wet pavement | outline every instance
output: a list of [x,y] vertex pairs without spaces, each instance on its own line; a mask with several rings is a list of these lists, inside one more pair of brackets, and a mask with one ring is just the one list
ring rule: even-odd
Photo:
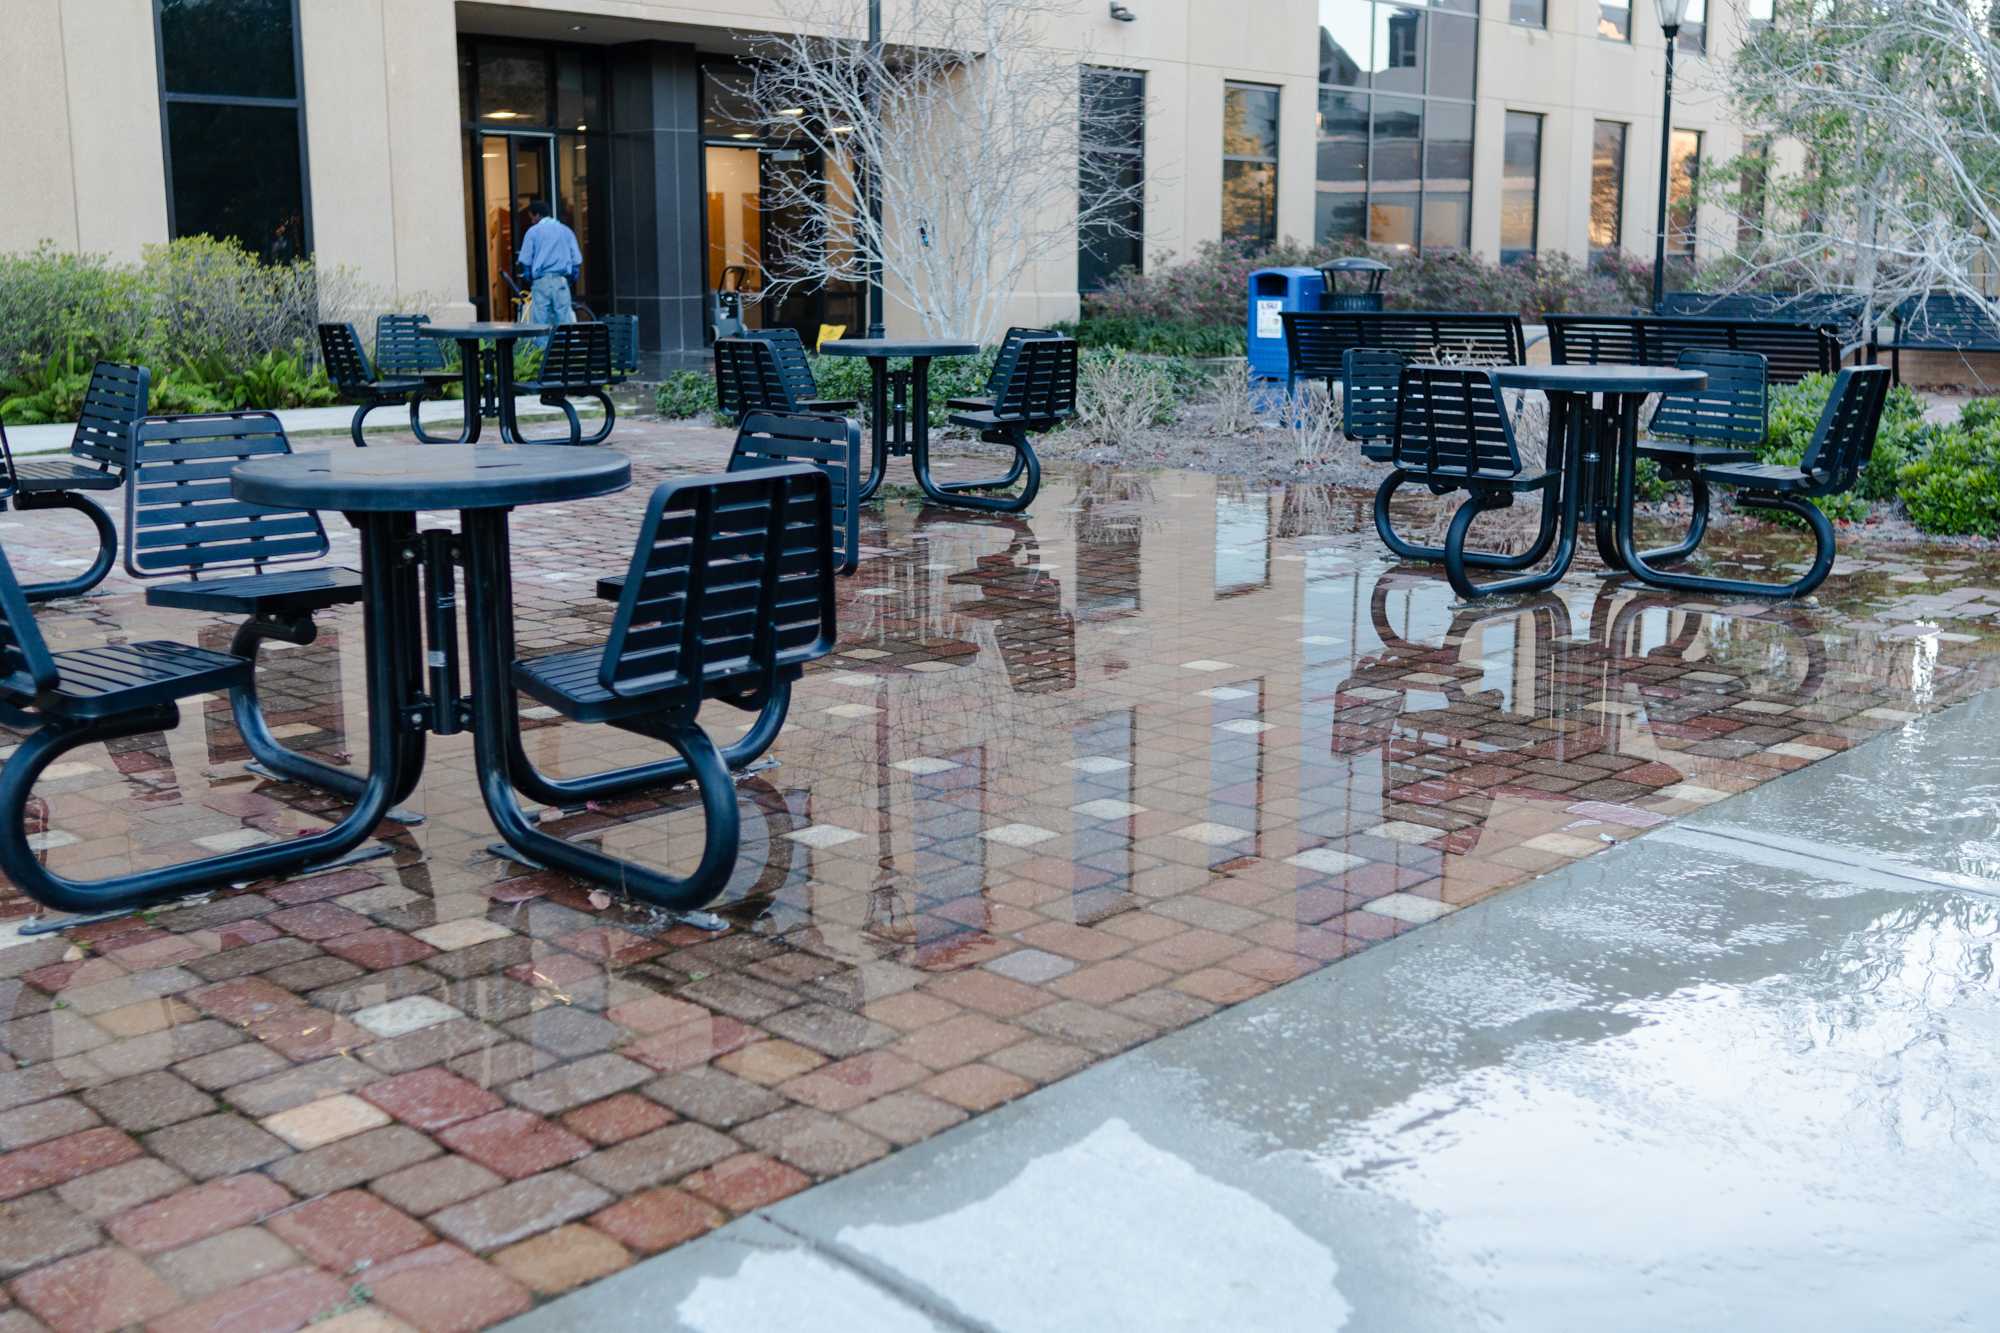
[[[1008,521],[890,502],[863,522],[864,563],[841,587],[841,649],[802,681],[773,767],[743,779],[744,851],[715,937],[502,859],[472,783],[469,737],[433,738],[415,825],[383,824],[387,858],[0,949],[0,1187],[1,1333],[31,1328],[287,1326],[340,1311],[351,1327],[483,1327],[1381,942],[1840,752],[2000,681],[2000,558],[1890,546],[1845,556],[1813,608],[1663,599],[1579,569],[1554,597],[1463,610],[1439,576],[1385,559],[1361,492],[1243,485],[1209,476],[1054,469],[1031,518]],[[178,729],[80,752],[43,782],[40,847],[68,875],[106,874],[321,827],[335,802],[252,774],[221,699],[186,706]],[[639,491],[518,513],[513,524],[520,649],[531,654],[600,643],[611,614],[593,580],[626,564],[642,505]],[[278,734],[294,746],[350,761],[364,729],[358,614],[324,616],[318,642],[273,654],[259,676]],[[690,865],[701,835],[686,793],[670,791],[577,812],[550,812],[552,828],[670,868]],[[227,647],[231,622],[147,608],[134,582],[116,574],[98,596],[41,611],[54,648],[162,636]],[[657,754],[649,742],[527,710],[531,757],[570,776]],[[619,428],[640,484],[721,463],[726,436],[640,423]],[[27,578],[76,567],[82,528],[59,515],[6,516],[0,542]],[[1798,559],[1798,540],[1735,529],[1710,538],[1738,570]],[[704,714],[725,740],[746,714]]]
[[869,1330],[1215,1329],[1386,1331],[1984,1328],[2000,1289],[2000,1165],[1992,1110],[2000,1077],[1993,943],[2000,934],[2000,880],[1974,875],[1991,866],[2000,765],[2000,697],[1990,695],[1475,908],[1110,1062],[871,1168],[793,1198],[510,1325],[510,1329]]

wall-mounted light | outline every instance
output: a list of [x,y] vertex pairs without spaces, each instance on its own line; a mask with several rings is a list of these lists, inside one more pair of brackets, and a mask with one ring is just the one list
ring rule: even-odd
[[1109,9],[1109,15],[1113,20],[1128,23],[1136,20],[1136,14],[1125,5],[1115,0],[1110,0]]

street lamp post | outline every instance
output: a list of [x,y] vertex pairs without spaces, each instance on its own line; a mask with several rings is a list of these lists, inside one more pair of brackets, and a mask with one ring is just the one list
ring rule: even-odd
[[1656,314],[1663,300],[1672,138],[1672,94],[1677,38],[1690,0],[1657,0],[1660,25],[1666,39],[1665,68],[1655,261],[1653,273],[1653,308]]
[[[878,164],[871,162],[866,173],[867,206],[874,234],[868,266],[868,337],[881,338],[885,335],[882,266],[879,250],[882,227],[882,202]],[[868,112],[872,121],[870,142],[878,145],[881,141],[879,130],[881,112],[879,78],[882,63],[883,49],[881,0],[868,0],[868,45],[870,80],[868,95]]]

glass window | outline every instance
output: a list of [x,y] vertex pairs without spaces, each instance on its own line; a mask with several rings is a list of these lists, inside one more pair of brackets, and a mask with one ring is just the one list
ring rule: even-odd
[[1744,0],[1743,13],[1749,28],[1753,31],[1759,28],[1768,26],[1774,21],[1775,9],[1774,0]]
[[1397,0],[1319,0],[1321,89],[1317,162],[1315,239],[1322,244],[1360,236],[1391,245],[1460,247],[1468,244],[1477,41],[1477,0]]
[[1500,255],[1502,263],[1514,263],[1532,257],[1536,252],[1541,143],[1543,118],[1540,114],[1513,112],[1506,113],[1501,211]]
[[1510,0],[1509,20],[1514,23],[1540,28],[1546,28],[1546,0]]
[[1081,70],[1080,105],[1079,201],[1087,214],[1079,229],[1078,290],[1084,293],[1099,290],[1118,270],[1143,268],[1145,84],[1143,73],[1086,66]]
[[583,53],[573,50],[558,51],[556,65],[556,126],[581,132],[601,120],[603,66],[596,59],[586,59]]
[[1738,247],[1743,250],[1754,250],[1762,241],[1767,213],[1770,142],[1768,136],[1747,141],[1742,155],[1738,191]]
[[1279,89],[1268,86],[1230,83],[1224,90],[1222,235],[1227,240],[1268,243],[1276,239],[1276,218]]
[[1675,129],[1671,138],[1667,250],[1670,255],[1692,261],[1696,250],[1696,224],[1695,193],[1699,178],[1702,135],[1700,131]]
[[1706,53],[1706,0],[1689,0],[1678,35],[1678,46],[1681,51],[1700,55]]
[[1631,24],[1631,0],[1599,0],[1598,32],[1601,38],[1629,43]]
[[1589,239],[1592,252],[1612,252],[1620,248],[1622,236],[1623,191],[1627,126],[1618,122],[1596,121],[1594,128],[1591,186]]
[[294,57],[294,0],[159,0],[157,10],[165,92],[185,94],[290,99],[298,97]]
[[520,48],[480,43],[477,77],[479,120],[501,126],[513,123],[539,126],[553,124],[550,116],[547,54],[539,48]]
[[309,255],[311,246],[295,36],[295,0],[156,0],[161,108],[166,132],[165,172],[170,233],[174,236],[208,235],[235,240],[264,261],[281,263]]
[[761,118],[751,94],[751,76],[748,71],[736,68],[703,67],[702,134],[707,140],[756,139],[762,136]]

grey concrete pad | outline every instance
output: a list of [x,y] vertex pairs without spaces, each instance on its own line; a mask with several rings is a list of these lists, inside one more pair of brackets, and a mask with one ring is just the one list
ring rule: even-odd
[[[1665,830],[1479,905],[1094,1069],[538,1310],[510,1328],[745,1330],[1289,1330],[1924,1329],[1988,1327],[2000,1289],[2000,1153],[1995,1146],[2000,1020],[1992,945],[2000,933],[2000,898],[1804,852],[1796,865],[1742,855],[1726,836],[1704,845]],[[1712,809],[1709,825],[1808,835],[1871,791],[1919,792],[1896,826],[1863,830],[1929,865],[1976,864],[1976,852],[1926,848],[1919,825],[1970,844],[1989,836],[1995,808],[1977,762],[1994,706],[1976,703]]]

